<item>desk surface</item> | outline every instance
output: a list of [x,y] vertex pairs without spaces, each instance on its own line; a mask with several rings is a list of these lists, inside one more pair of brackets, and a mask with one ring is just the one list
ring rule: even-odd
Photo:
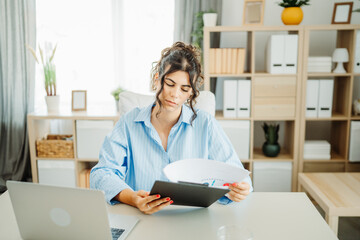
[[326,212],[331,215],[344,216],[360,216],[360,173],[299,173],[299,183],[303,186],[305,190],[309,192],[323,209]]
[[[137,239],[216,239],[217,229],[224,225],[231,225],[235,224],[244,226],[251,230],[256,240],[270,240],[274,239],[278,240],[287,239],[328,240],[337,239],[332,231],[304,193],[251,193],[248,198],[240,203],[235,203],[228,205],[221,205],[216,203],[208,208],[196,208],[175,206],[171,206],[159,212],[152,215],[144,215],[134,208],[126,205],[121,204],[114,206],[109,206],[109,212],[127,215],[135,215],[139,217],[140,221],[127,238],[128,240]],[[8,193],[7,191],[0,198],[0,239],[20,239],[20,238]]]

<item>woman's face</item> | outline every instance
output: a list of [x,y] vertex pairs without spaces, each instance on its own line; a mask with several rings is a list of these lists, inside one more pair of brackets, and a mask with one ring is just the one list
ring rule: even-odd
[[[182,106],[192,94],[192,89],[190,84],[189,75],[187,72],[181,71],[176,71],[165,76],[164,81],[164,85],[162,93],[159,96],[162,106],[165,111],[180,111]],[[160,81],[158,81],[158,89],[160,89]]]

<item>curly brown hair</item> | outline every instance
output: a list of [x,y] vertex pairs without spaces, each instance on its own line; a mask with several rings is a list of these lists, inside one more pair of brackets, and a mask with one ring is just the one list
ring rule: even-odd
[[196,103],[196,99],[199,95],[199,87],[203,84],[203,80],[202,69],[200,61],[200,53],[199,49],[189,44],[189,45],[182,42],[176,42],[170,47],[164,49],[161,53],[161,57],[159,61],[155,62],[157,64],[153,66],[151,74],[151,86],[152,90],[156,90],[156,80],[160,79],[161,86],[156,95],[156,100],[160,107],[160,109],[156,115],[158,116],[161,110],[162,105],[159,96],[163,90],[165,76],[174,72],[181,71],[187,72],[189,75],[190,83],[192,90],[192,94],[188,100],[187,103],[192,110],[193,114],[191,120],[191,124],[197,115],[193,107]]

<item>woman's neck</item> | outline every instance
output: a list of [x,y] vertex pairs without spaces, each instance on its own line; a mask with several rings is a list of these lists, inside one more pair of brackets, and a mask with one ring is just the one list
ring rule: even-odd
[[170,112],[166,111],[163,109],[161,109],[161,112],[160,112],[157,117],[158,110],[159,112],[160,107],[157,103],[153,109],[152,108],[151,118],[151,122],[155,121],[163,127],[165,127],[172,128],[177,122],[180,117],[182,108],[181,107],[179,111]]

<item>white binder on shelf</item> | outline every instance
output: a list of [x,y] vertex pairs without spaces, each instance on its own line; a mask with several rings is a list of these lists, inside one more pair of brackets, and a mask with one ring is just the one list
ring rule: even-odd
[[251,81],[249,80],[238,80],[237,87],[237,117],[250,117],[250,106],[251,88]]
[[223,114],[225,118],[236,118],[237,92],[237,80],[224,80],[224,101]]
[[318,114],[318,102],[319,84],[319,80],[308,79],[307,81],[306,98],[306,117],[311,118],[317,118]]
[[319,98],[318,103],[319,101],[318,108],[318,117],[320,118],[327,117],[331,117],[332,115],[332,110],[333,94],[334,80],[330,79],[331,80],[323,80],[323,79],[319,81]]
[[354,62],[354,73],[360,73],[360,30],[357,30],[356,35],[355,53]]
[[250,121],[246,120],[219,120],[219,122],[232,144],[240,160],[244,160],[249,159],[250,145]]
[[349,156],[349,161],[352,162],[360,162],[360,147],[359,149],[360,143],[360,121],[351,121],[350,137]]
[[268,42],[267,49],[267,65],[266,63],[267,68],[267,72],[274,74],[279,73],[284,73],[284,59],[285,51],[284,53],[285,47],[284,49],[285,41],[285,35],[271,35]]
[[298,35],[285,35],[285,39],[284,61],[284,73],[287,74],[296,74],[297,70],[297,66],[298,46]]

